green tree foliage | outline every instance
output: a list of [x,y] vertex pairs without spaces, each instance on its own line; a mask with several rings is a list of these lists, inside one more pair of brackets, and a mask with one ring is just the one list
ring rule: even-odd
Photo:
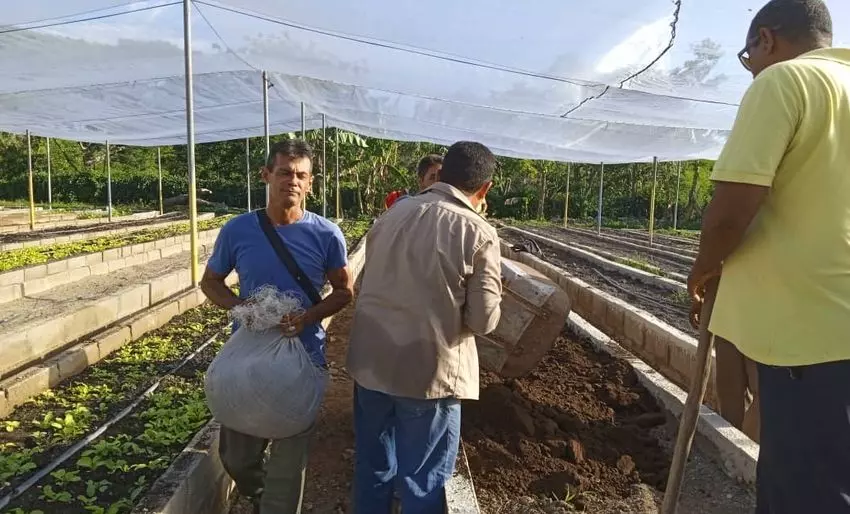
[[[562,219],[568,169],[571,169],[569,212],[570,219],[592,219],[596,216],[600,166],[596,164],[577,164],[501,158],[488,204],[491,215],[500,217]],[[341,204],[346,216],[375,215],[383,210],[383,199],[389,191],[401,188],[417,189],[416,163],[426,153],[444,153],[445,148],[429,143],[404,142],[367,138],[341,130],[339,136],[340,190]],[[266,154],[263,138],[250,138],[246,170],[246,141],[242,140],[197,145],[196,152],[198,186],[212,191],[205,199],[226,204],[237,209],[245,209],[247,187],[250,182],[253,207],[264,204],[264,187],[258,176]],[[51,140],[52,188],[54,201],[104,205],[106,200],[106,145]],[[638,226],[647,224],[652,183],[652,165],[647,163],[605,165],[603,213],[607,223]],[[110,154],[113,182],[113,200],[115,204],[157,204],[157,149],[112,145]],[[711,193],[709,177],[711,163],[707,161],[682,162],[679,183],[679,227],[697,228],[701,213]],[[0,134],[0,200],[22,199],[27,197],[27,153],[25,136]],[[320,211],[323,179],[327,179],[328,212],[332,217],[336,200],[334,187],[336,144],[335,129],[328,129],[326,145],[327,164],[322,162],[322,139],[320,130],[309,131],[307,135],[316,152],[314,189],[309,201],[310,210]],[[672,226],[679,163],[660,163],[656,196],[656,226]],[[164,197],[185,193],[187,185],[185,146],[161,148]],[[47,167],[45,138],[32,137],[36,201],[44,203],[47,199]],[[297,137],[297,134],[282,134],[272,139]]]

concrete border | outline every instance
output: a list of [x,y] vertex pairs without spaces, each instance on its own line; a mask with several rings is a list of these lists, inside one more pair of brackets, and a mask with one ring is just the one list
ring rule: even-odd
[[641,282],[671,291],[686,291],[685,284],[655,274],[613,261],[578,247],[564,243],[554,239],[521,229],[514,227],[508,226],[503,229],[544,244],[554,247],[580,259],[610,271],[633,278]]
[[[130,285],[112,294],[87,303],[75,310],[44,320],[31,321],[23,325],[14,327],[2,333],[3,344],[0,348],[0,376],[8,375],[21,370],[62,349],[80,338],[138,313],[190,287],[191,277],[189,269],[182,269]],[[200,266],[204,265],[205,261],[201,261]]]
[[[174,317],[206,302],[206,298],[200,289],[190,289],[173,296],[120,323],[103,330],[92,337],[71,347],[46,361],[41,362],[10,377],[0,381],[0,419],[10,415],[16,407],[38,394],[56,386],[61,382],[84,371],[87,367],[101,360],[125,345],[140,338],[146,333],[162,327]],[[228,276],[227,282],[230,286],[236,282],[236,275]]]
[[[76,232],[65,235],[60,235],[54,234],[44,238],[18,242],[0,244],[0,252],[2,252],[24,248],[45,246],[53,244],[70,242],[106,236],[118,235],[146,230],[153,228],[161,228],[170,226],[181,223],[188,223],[188,219],[178,219],[171,221],[161,221],[154,218],[151,224],[128,227],[109,229],[99,231],[76,233]],[[204,213],[198,215],[198,221],[202,221],[214,218],[215,213]],[[165,219],[169,219],[170,215],[165,215]]]
[[[590,285],[555,266],[525,252],[515,252],[507,242],[501,241],[501,255],[532,267],[554,281],[567,292],[573,302],[572,310],[591,323],[613,337],[628,350],[635,354],[678,386],[687,389],[696,359],[697,340],[692,337],[665,323],[649,313]],[[715,359],[712,354],[712,375],[705,401],[710,405],[717,405],[714,385]]]
[[[104,275],[123,268],[139,265],[164,258],[190,249],[190,236],[189,233],[157,240],[114,248],[95,253],[77,255],[69,258],[10,270],[0,274],[0,304],[18,299],[92,276]],[[199,244],[211,246],[220,232],[219,228],[199,232]]]
[[[48,221],[39,222],[37,215],[36,222],[36,230],[47,230],[52,228],[67,227],[84,227],[94,225],[111,223],[106,216],[80,219],[78,214],[46,214]],[[26,219],[18,220],[14,220],[10,223],[4,219],[4,224],[0,229],[0,234],[4,234],[24,232],[30,232],[28,216]],[[114,217],[111,222],[151,219],[160,215],[158,211],[147,211],[124,216]]]
[[[730,476],[751,485],[755,484],[759,446],[745,435],[704,404],[700,411],[697,430],[715,449],[725,469]],[[582,337],[588,338],[597,349],[629,363],[634,370],[639,381],[662,406],[677,419],[681,416],[687,396],[686,392],[665,378],[641,360],[626,350],[577,314],[571,313],[568,322],[568,327]]]
[[471,471],[469,467],[467,455],[462,441],[461,440],[455,471],[452,477],[446,485],[446,514],[480,514],[480,508],[474,488]]
[[[224,470],[218,454],[218,442],[219,426],[215,419],[206,424],[186,447],[181,454],[155,482],[148,493],[137,504],[130,514],[226,514],[234,487],[233,482]],[[349,255],[349,266],[352,277],[360,277],[365,261],[365,236]],[[330,324],[332,318],[328,318],[321,323],[326,329]]]
[[607,241],[618,244],[644,252],[676,260],[685,264],[692,264],[696,256],[696,252],[681,249],[681,253],[661,249],[635,243],[613,236],[601,235],[593,231],[571,227],[564,228],[558,227],[562,230],[596,238],[603,241]]
[[[612,261],[619,262],[615,259],[623,258],[612,252],[588,245],[573,243],[573,246],[584,250]],[[650,264],[650,265],[659,269],[664,274],[659,276],[663,276],[681,284],[686,289],[685,283],[686,285],[687,276],[683,274],[675,272],[662,270],[654,264]],[[629,264],[625,264],[623,265],[634,267]]]

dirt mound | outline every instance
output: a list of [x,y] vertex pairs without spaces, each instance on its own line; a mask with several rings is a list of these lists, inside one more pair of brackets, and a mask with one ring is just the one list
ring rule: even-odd
[[476,487],[483,497],[508,500],[521,496],[542,496],[561,499],[576,497],[580,508],[581,493],[591,493],[612,498],[626,498],[633,494],[635,485],[643,483],[655,488],[663,488],[670,460],[649,430],[665,422],[665,417],[648,392],[640,386],[631,368],[625,363],[593,350],[589,344],[562,337],[536,370],[523,379],[505,380],[491,373],[483,373],[480,401],[464,403],[463,437]]

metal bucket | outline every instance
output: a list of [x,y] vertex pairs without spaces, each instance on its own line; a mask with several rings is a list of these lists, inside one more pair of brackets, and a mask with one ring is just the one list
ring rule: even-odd
[[566,323],[571,307],[570,297],[551,280],[529,266],[503,257],[502,266],[503,297],[501,303],[501,319],[495,331],[485,336],[476,335],[480,366],[508,378],[519,377],[529,373],[551,349]]

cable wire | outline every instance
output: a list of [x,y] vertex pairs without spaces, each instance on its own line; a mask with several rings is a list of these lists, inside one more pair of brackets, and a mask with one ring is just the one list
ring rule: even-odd
[[79,19],[69,20],[24,27],[16,26],[10,29],[0,30],[0,35],[18,32],[54,27],[67,25],[110,18],[141,12],[152,10],[175,5],[182,4],[182,1],[173,1],[173,2],[151,6],[148,6],[121,12],[106,14]]

